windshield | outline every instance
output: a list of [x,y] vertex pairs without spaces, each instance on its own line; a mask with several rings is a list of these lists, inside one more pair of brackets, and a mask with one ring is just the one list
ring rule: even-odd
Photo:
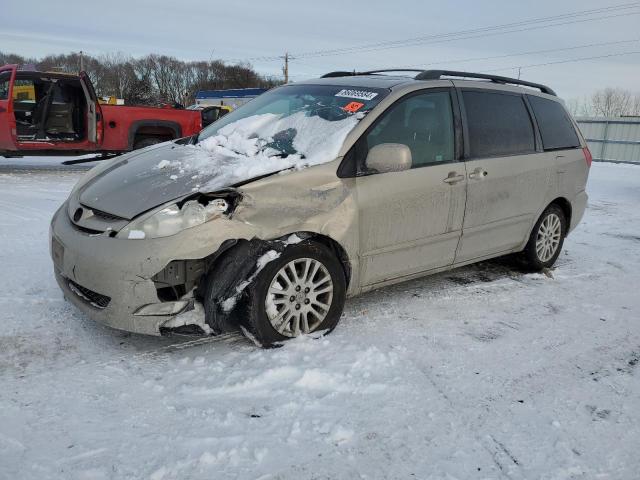
[[344,120],[360,112],[360,118],[374,107],[388,94],[388,90],[377,88],[351,87],[316,85],[290,85],[275,89],[265,93],[206,128],[199,134],[198,142],[222,132],[226,126],[248,117],[271,114],[274,121],[282,120],[300,113],[307,117],[315,117],[331,122]]
[[[260,176],[292,168],[298,169],[331,161],[336,158],[347,135],[363,117],[389,93],[387,89],[318,85],[292,85],[278,88],[265,93],[238,109],[224,116],[201,132],[195,144],[185,146],[189,151],[180,162],[172,162],[167,172],[174,177],[190,175],[196,185],[194,189],[211,191]],[[198,182],[205,177],[209,177],[204,185]]]

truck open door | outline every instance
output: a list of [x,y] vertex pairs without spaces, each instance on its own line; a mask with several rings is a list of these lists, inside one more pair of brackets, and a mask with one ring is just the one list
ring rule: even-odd
[[16,126],[13,108],[13,86],[17,69],[17,65],[7,65],[0,68],[0,151],[16,150]]
[[86,97],[87,103],[87,135],[88,141],[98,146],[102,144],[103,132],[103,118],[98,100],[90,79],[87,73],[83,71],[79,74],[82,86]]

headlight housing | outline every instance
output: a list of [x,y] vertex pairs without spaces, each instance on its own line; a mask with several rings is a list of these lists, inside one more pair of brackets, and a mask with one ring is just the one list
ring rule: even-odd
[[186,229],[201,225],[230,212],[230,204],[223,198],[208,199],[208,203],[204,204],[196,199],[186,201],[182,205],[174,204],[165,207],[149,216],[133,221],[117,234],[118,238],[136,239],[157,238],[172,236]]

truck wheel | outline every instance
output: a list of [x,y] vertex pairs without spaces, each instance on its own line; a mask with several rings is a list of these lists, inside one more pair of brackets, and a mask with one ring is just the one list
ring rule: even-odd
[[323,245],[310,241],[306,241],[299,244],[288,246],[279,257],[267,264],[254,280],[254,284],[247,287],[246,313],[242,321],[247,330],[262,346],[267,347],[297,336],[323,330],[331,331],[335,328],[343,311],[346,295],[346,281],[342,266],[334,254]]
[[133,148],[135,150],[143,148],[166,141],[166,139],[161,137],[155,137],[140,137],[136,139],[134,143]]

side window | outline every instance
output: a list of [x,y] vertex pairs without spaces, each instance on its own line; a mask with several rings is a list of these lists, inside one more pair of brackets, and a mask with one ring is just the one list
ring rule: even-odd
[[462,95],[466,114],[469,133],[470,157],[475,158],[480,158],[528,153],[535,153],[535,135],[531,119],[523,98],[518,95],[514,95],[481,91],[463,91]]
[[0,72],[0,100],[6,100],[8,99],[11,71]]
[[397,143],[407,145],[412,152],[412,169],[420,167],[454,160],[454,126],[450,93],[441,91],[414,95],[398,101],[388,110],[384,114],[377,124],[366,136],[366,152],[376,145],[384,143]]
[[568,114],[562,105],[558,102],[531,95],[528,95],[528,99],[534,112],[542,140],[544,150],[575,148],[580,146],[580,142],[577,134]]

